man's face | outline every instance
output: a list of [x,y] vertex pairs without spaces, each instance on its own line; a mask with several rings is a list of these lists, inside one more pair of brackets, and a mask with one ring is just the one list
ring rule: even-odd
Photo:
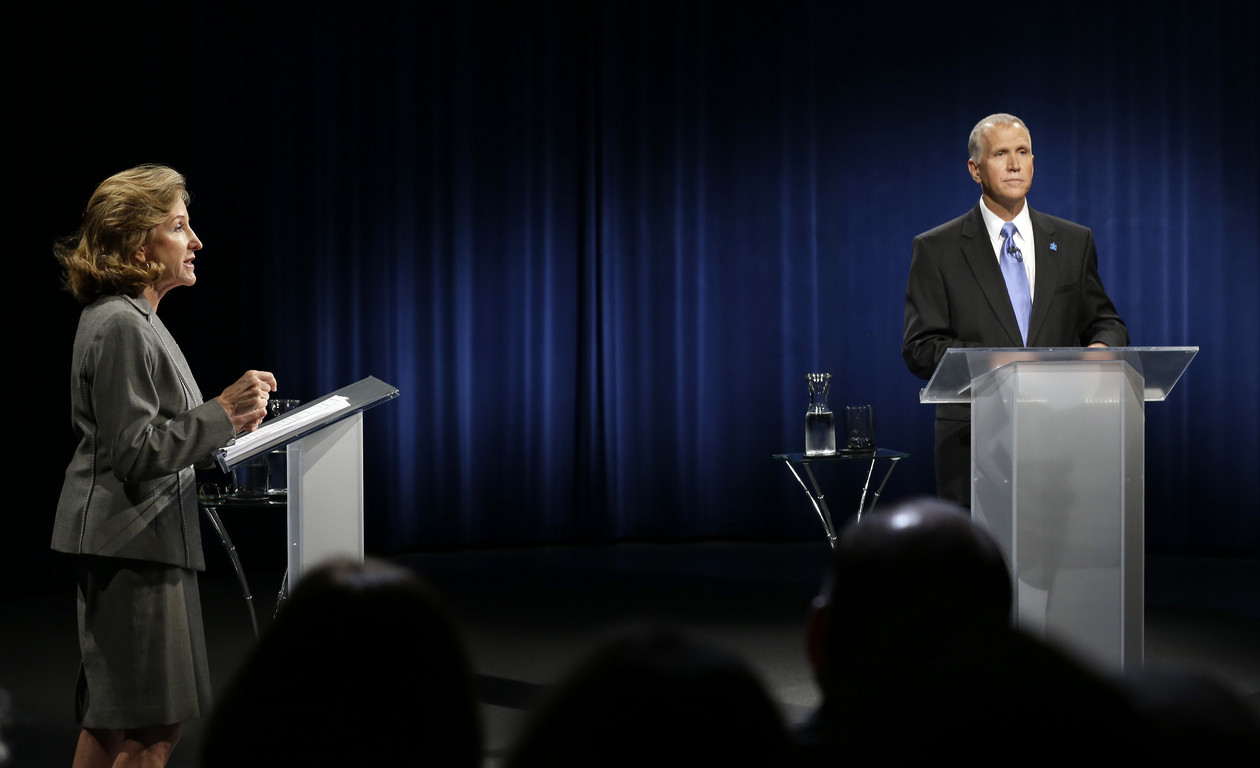
[[1018,212],[1031,185],[1034,170],[1030,136],[1026,128],[1020,124],[990,126],[981,136],[979,161],[969,160],[968,167],[973,179],[981,185],[984,197],[1001,207],[1012,212]]

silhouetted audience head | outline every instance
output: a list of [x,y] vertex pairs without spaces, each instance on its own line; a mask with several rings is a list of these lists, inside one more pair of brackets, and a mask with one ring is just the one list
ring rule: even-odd
[[1057,650],[1016,631],[1011,625],[1012,594],[1008,568],[996,543],[957,506],[927,498],[868,516],[846,528],[836,543],[833,574],[815,606],[808,631],[807,650],[823,690],[823,705],[795,733],[804,765],[834,764],[839,759],[897,764],[935,761],[947,758],[997,760],[1079,759],[1087,754],[1120,755],[1137,746],[1137,721],[1128,702],[1113,686]]
[[972,522],[964,509],[937,499],[919,499],[880,513],[870,514],[844,528],[836,543],[831,576],[818,599],[810,626],[809,656],[825,688],[844,677],[846,668],[854,664],[865,667],[909,640],[1009,626],[1012,603],[1010,575],[1000,550],[989,534]]
[[780,715],[757,678],[741,660],[712,646],[670,630],[642,629],[627,632],[603,644],[588,658],[574,669],[533,713],[518,741],[508,765],[512,768],[561,768],[723,765],[782,766],[788,758],[788,737]]
[[217,703],[204,740],[203,765],[210,768],[221,766],[284,765],[479,766],[481,759],[480,727],[472,690],[469,661],[458,631],[435,594],[425,583],[405,568],[370,559],[365,562],[336,560],[309,571],[295,587],[288,601]]
[[1239,695],[1213,678],[1194,670],[1165,667],[1148,667],[1125,675],[1124,686],[1143,721],[1151,754],[1162,761],[1205,765],[1260,764],[1260,718]]

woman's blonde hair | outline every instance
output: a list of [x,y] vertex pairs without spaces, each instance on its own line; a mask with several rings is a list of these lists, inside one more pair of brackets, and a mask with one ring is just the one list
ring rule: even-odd
[[180,173],[166,166],[146,164],[115,174],[101,183],[92,195],[84,212],[82,227],[78,234],[54,246],[54,253],[63,270],[63,287],[86,305],[102,295],[118,293],[135,296],[154,283],[165,269],[156,259],[140,262],[134,257],[147,240],[152,229],[165,221],[177,201],[189,202],[185,179]]

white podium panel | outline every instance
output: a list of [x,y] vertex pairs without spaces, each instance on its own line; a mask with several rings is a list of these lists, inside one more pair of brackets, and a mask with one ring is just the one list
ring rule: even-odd
[[995,536],[1011,566],[1018,626],[1069,648],[1102,670],[1113,671],[1141,665],[1143,657],[1143,596],[1144,378],[1124,361],[1014,362],[981,375],[972,381],[972,514]]
[[288,584],[296,584],[307,569],[332,557],[348,557],[359,560],[364,558],[363,511],[362,413],[358,412],[344,419],[287,445],[288,475]]

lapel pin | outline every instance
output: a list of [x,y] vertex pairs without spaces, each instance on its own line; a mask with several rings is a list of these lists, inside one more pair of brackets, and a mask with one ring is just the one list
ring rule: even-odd
[[1057,243],[1053,242],[1051,242],[1048,248],[1052,251],[1057,251]]

